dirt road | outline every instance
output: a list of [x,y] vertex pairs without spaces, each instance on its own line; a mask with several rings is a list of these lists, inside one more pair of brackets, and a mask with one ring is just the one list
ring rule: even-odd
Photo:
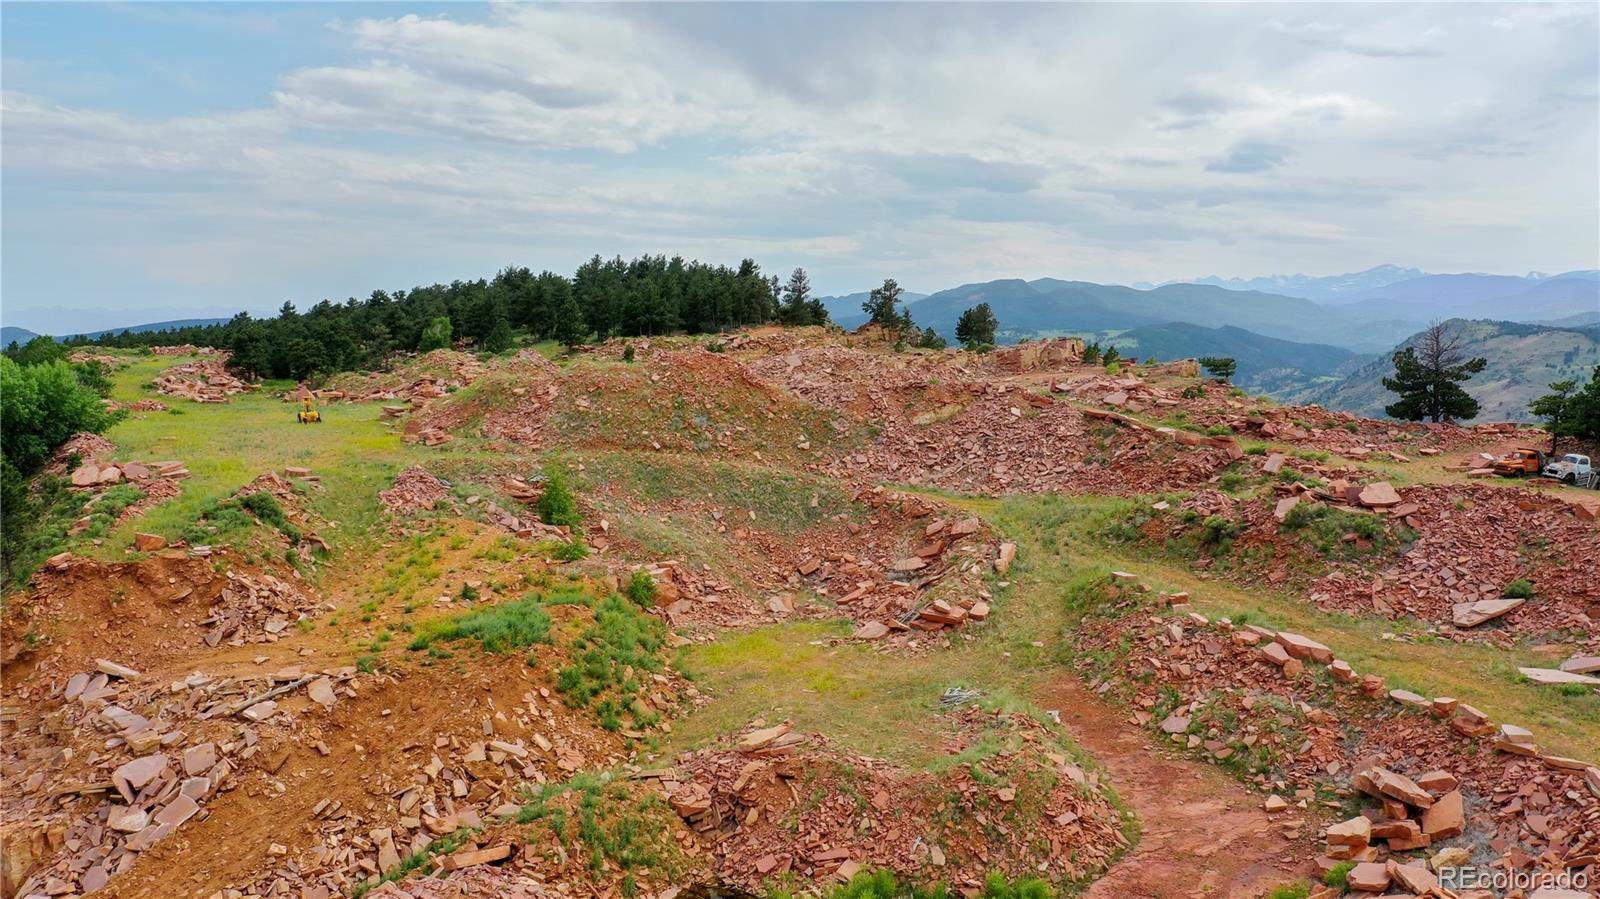
[[1262,809],[1262,796],[1251,792],[1217,768],[1161,751],[1124,713],[1103,702],[1072,676],[1065,676],[1037,698],[1042,707],[1056,710],[1077,743],[1104,766],[1118,795],[1132,808],[1144,829],[1139,843],[1086,892],[1089,899],[1186,899],[1258,896],[1277,885],[1304,879],[1308,851],[1283,838],[1283,824],[1299,818],[1299,811],[1270,818]]

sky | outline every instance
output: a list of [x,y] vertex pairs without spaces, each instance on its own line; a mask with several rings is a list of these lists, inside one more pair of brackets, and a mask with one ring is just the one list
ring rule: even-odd
[[1121,284],[1208,275],[1333,274],[1389,262],[1438,272],[1600,269],[1600,6],[1511,4],[1165,5],[676,4],[634,5],[12,3],[0,4],[0,320],[52,333],[317,302],[492,273],[509,264],[569,273],[590,255],[662,253],[731,264],[751,256],[770,274],[805,266],[819,294],[859,291],[891,277],[920,292],[1000,277],[1061,277]]

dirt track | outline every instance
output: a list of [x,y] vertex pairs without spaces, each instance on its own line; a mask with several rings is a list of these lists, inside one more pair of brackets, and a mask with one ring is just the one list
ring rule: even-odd
[[1132,809],[1144,829],[1139,843],[1086,892],[1089,899],[1184,899],[1220,896],[1256,896],[1277,885],[1305,878],[1294,861],[1307,857],[1283,838],[1281,825],[1292,818],[1286,814],[1274,820],[1261,810],[1262,800],[1216,767],[1163,753],[1121,712],[1098,699],[1070,674],[1037,697],[1042,707],[1057,710],[1076,743],[1103,765],[1117,793]]

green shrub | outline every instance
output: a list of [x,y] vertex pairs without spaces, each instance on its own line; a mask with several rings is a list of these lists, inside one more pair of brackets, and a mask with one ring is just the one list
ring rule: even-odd
[[452,326],[451,319],[447,316],[437,316],[426,325],[421,333],[418,348],[418,352],[425,353],[438,349],[449,347],[452,339]]
[[1348,880],[1349,872],[1356,866],[1354,861],[1343,861],[1330,868],[1323,880],[1324,885],[1343,890],[1349,889]]
[[1310,888],[1309,883],[1301,882],[1301,883],[1282,885],[1275,888],[1266,895],[1266,899],[1308,899]]
[[554,543],[550,553],[551,558],[560,561],[571,562],[580,561],[588,556],[588,552],[586,544],[580,535],[575,535],[570,541]]
[[46,556],[63,542],[55,530],[62,492],[51,486],[37,492],[29,482],[59,444],[80,431],[101,432],[120,417],[107,412],[97,391],[81,382],[78,369],[58,358],[61,349],[51,337],[40,337],[29,342],[30,353],[17,352],[22,359],[40,358],[39,364],[20,364],[9,355],[0,356],[0,488],[3,512],[0,516],[0,565],[7,583],[21,583]]
[[644,571],[634,571],[626,588],[627,597],[642,607],[648,608],[653,605],[657,594],[657,588],[654,578]]
[[1244,523],[1221,515],[1212,515],[1205,518],[1201,524],[1200,539],[1203,544],[1225,554],[1231,549],[1233,540],[1243,533],[1245,527]]
[[263,492],[256,492],[239,498],[238,503],[241,508],[249,512],[261,521],[274,527],[295,543],[299,543],[303,536],[299,527],[289,520],[281,505],[273,495]]
[[83,431],[100,432],[116,419],[106,411],[99,395],[81,384],[73,366],[61,361],[23,366],[6,357],[0,357],[0,424],[0,455],[25,475],[30,475],[44,464],[52,451],[74,434]]
[[1526,579],[1518,579],[1508,583],[1503,592],[1503,597],[1510,598],[1532,599],[1535,595],[1534,585]]
[[552,463],[546,466],[545,473],[544,490],[536,507],[541,520],[550,525],[576,527],[582,523],[574,494],[565,468],[557,463]]

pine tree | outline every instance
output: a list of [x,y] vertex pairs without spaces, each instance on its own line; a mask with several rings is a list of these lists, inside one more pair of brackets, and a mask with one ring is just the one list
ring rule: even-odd
[[956,339],[969,347],[994,344],[998,323],[988,303],[981,303],[976,306],[965,310],[958,319],[955,330]]
[[1237,368],[1236,360],[1231,357],[1202,357],[1198,361],[1201,366],[1216,379],[1223,383],[1228,383],[1235,373]]
[[1468,360],[1462,350],[1464,337],[1447,323],[1436,322],[1420,334],[1414,344],[1395,353],[1392,358],[1396,376],[1383,378],[1383,386],[1400,397],[1396,402],[1385,407],[1385,413],[1394,418],[1415,421],[1469,420],[1476,417],[1480,409],[1479,402],[1459,385],[1486,367],[1487,360],[1481,357]]
[[826,311],[818,319],[817,312],[822,308],[820,302],[813,301],[810,297],[810,286],[808,277],[804,269],[796,267],[781,291],[782,301],[779,311],[779,319],[784,324],[796,326],[821,324],[826,321]]
[[1550,383],[1549,387],[1552,392],[1536,399],[1530,405],[1530,411],[1545,420],[1545,427],[1552,435],[1552,455],[1556,450],[1556,440],[1560,437],[1573,437],[1600,439],[1600,366],[1596,366],[1593,375],[1581,387],[1577,378]]
[[897,304],[904,291],[894,279],[886,279],[880,288],[874,288],[862,305],[863,311],[868,314],[870,323],[902,331],[907,330],[912,324],[909,310],[897,310]]
[[502,315],[493,322],[488,333],[483,339],[482,346],[485,351],[498,354],[510,348],[513,336],[509,321]]
[[550,337],[568,347],[572,347],[583,343],[589,333],[583,309],[574,295],[569,292],[552,310],[552,323]]

